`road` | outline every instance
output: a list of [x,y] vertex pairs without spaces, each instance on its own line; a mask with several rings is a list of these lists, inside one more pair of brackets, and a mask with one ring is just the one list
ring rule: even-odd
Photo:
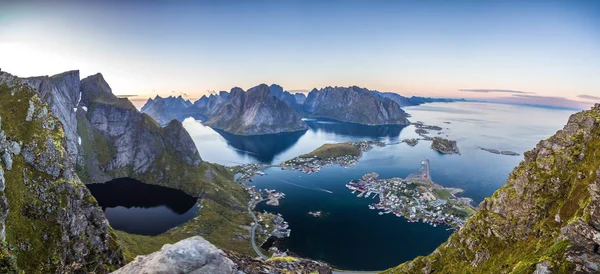
[[252,216],[254,220],[254,224],[251,230],[251,240],[252,246],[254,250],[260,258],[264,260],[268,259],[268,257],[262,253],[255,243],[255,232],[258,226],[259,226],[257,218],[252,210],[253,206],[267,199],[262,199],[255,203],[253,203],[254,199],[253,199],[249,201],[248,206],[248,211]]

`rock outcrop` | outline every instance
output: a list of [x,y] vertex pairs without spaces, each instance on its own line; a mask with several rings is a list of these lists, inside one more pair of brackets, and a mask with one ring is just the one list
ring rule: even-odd
[[[80,85],[63,79],[72,79],[76,73],[69,73],[53,77],[30,78],[24,80],[0,71],[0,153],[4,156],[0,164],[0,273],[14,273],[20,271],[27,273],[106,273],[115,269],[124,264],[123,254],[114,234],[97,203],[76,174],[69,149],[68,132],[61,119],[54,114],[53,108],[64,114],[73,112],[71,103],[76,102],[79,95],[69,89],[76,88]],[[55,93],[58,98],[68,98],[68,102],[53,101],[49,106],[44,102]],[[40,87],[40,92],[33,91],[32,86]]]
[[310,92],[304,102],[303,109],[307,114],[313,117],[331,119],[339,121],[369,125],[408,125],[407,115],[396,102],[380,95],[376,92],[363,88],[354,86],[350,87],[327,87],[320,90],[314,89]]
[[600,266],[600,184],[600,104],[589,110],[572,115],[564,128],[551,137],[538,143],[534,149],[524,154],[524,160],[511,173],[506,184],[479,205],[477,213],[458,231],[430,255],[418,258],[387,271],[387,273],[598,273]]
[[275,258],[263,261],[233,252],[220,250],[209,242],[199,236],[195,236],[178,242],[174,244],[163,246],[161,250],[145,256],[139,256],[133,261],[122,268],[114,272],[114,274],[123,274],[146,273],[150,274],[185,273],[210,274],[217,273],[222,274],[265,273],[317,273],[321,274],[332,273],[332,269],[324,263],[310,260],[289,257]]
[[163,246],[161,250],[145,256],[138,256],[135,260],[113,273],[113,274],[162,273],[166,274],[171,273],[208,273],[232,274],[237,273],[237,266],[227,257],[225,253],[200,236],[196,236],[178,242],[172,245],[168,244]]
[[206,125],[238,135],[252,135],[269,134],[299,131],[308,129],[307,125],[302,121],[301,116],[285,103],[272,95],[268,85],[262,84],[254,87],[245,92],[240,88],[233,88],[229,94],[227,100],[223,102],[219,110],[204,124]]

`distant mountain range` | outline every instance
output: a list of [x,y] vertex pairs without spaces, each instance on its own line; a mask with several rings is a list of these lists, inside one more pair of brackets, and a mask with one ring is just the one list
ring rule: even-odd
[[452,102],[463,102],[468,101],[464,99],[442,98],[421,97],[417,96],[407,97],[391,92],[377,92],[382,96],[390,99],[394,101],[400,105],[400,107],[415,106],[427,103],[441,102],[445,103]]
[[239,135],[252,135],[269,134],[307,130],[307,125],[302,121],[302,117],[313,118],[323,118],[346,122],[373,126],[378,125],[407,125],[411,123],[406,119],[409,115],[400,108],[434,102],[445,102],[464,101],[464,99],[444,99],[421,97],[405,97],[395,93],[387,92],[380,92],[354,86],[348,87],[328,87],[320,89],[314,89],[307,95],[300,93],[293,94],[284,90],[281,86],[274,84],[269,86],[262,84],[246,91],[236,87],[229,92],[222,91],[218,94],[203,96],[195,102],[172,96],[164,98],[157,96],[153,99],[149,99],[140,111],[151,116],[162,125],[166,125],[173,119],[182,120],[188,117],[192,117],[203,120],[206,125],[231,133]]

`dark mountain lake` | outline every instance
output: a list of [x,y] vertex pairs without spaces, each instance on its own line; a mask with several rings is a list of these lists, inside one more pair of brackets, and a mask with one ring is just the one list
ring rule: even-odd
[[101,184],[88,184],[87,186],[102,208],[111,226],[116,229],[131,233],[145,235],[157,235],[186,222],[195,216],[199,209],[197,202],[197,198],[191,196],[179,190],[169,188],[155,185],[145,184],[139,181],[129,178],[120,178]]
[[[493,154],[479,149],[479,147],[512,151],[522,153],[533,148],[537,142],[550,136],[563,126],[574,111],[538,108],[525,106],[463,102],[457,103],[435,103],[405,108],[413,122],[420,121],[443,128],[441,133],[431,130],[430,136],[440,136],[457,141],[461,155],[442,155],[430,149],[431,142],[421,141],[414,148],[400,142],[406,138],[418,138],[414,126],[368,126],[313,119],[306,120],[309,130],[301,132],[256,136],[238,136],[216,131],[191,118],[185,119],[183,123],[195,142],[204,160],[230,166],[239,164],[256,162],[276,164],[311,151],[324,144],[358,140],[378,140],[388,143],[387,147],[374,149],[364,155],[356,166],[345,168],[337,166],[326,167],[319,173],[308,175],[295,171],[284,171],[277,168],[266,169],[267,176],[256,176],[253,183],[259,188],[269,188],[284,192],[286,196],[276,208],[261,203],[256,209],[282,214],[292,229],[291,236],[282,244],[292,252],[301,256],[323,260],[341,269],[360,270],[383,270],[419,256],[429,254],[452,234],[443,226],[434,227],[421,223],[409,223],[404,219],[389,214],[380,216],[376,211],[368,209],[368,205],[377,201],[372,199],[358,198],[344,187],[348,182],[370,172],[378,172],[381,178],[404,177],[418,169],[423,158],[431,161],[431,178],[437,183],[445,186],[463,188],[462,196],[472,198],[475,206],[503,185],[512,170],[524,157]],[[325,212],[326,216],[322,218],[313,218],[308,212],[317,210]]]

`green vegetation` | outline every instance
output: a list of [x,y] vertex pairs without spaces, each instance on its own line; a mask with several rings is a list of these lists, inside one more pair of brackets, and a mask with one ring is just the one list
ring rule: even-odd
[[[483,205],[461,230],[454,234],[431,255],[417,258],[384,273],[420,273],[423,267],[434,273],[532,273],[539,262],[548,262],[553,273],[573,273],[574,264],[566,260],[565,253],[571,244],[568,240],[561,238],[561,228],[577,220],[586,222],[590,219],[588,206],[591,200],[588,188],[597,178],[596,171],[600,164],[600,130],[596,127],[588,134],[595,137],[584,141],[581,130],[569,139],[577,143],[564,149],[551,150],[551,155],[542,155],[535,151],[526,153],[526,160],[513,171],[505,185],[484,201]],[[576,114],[575,118],[592,117],[599,123],[600,115],[596,109]],[[560,143],[565,137],[560,133],[548,139],[553,143]],[[500,215],[488,210],[492,205],[502,211],[510,213]],[[585,151],[585,157],[580,157],[581,151]]]
[[346,155],[356,156],[357,157],[361,155],[361,151],[355,146],[348,142],[344,143],[325,144],[311,152],[310,153],[299,156],[301,158],[307,158],[316,157],[322,159],[333,158]]
[[448,199],[452,197],[452,196],[448,190],[444,189],[433,189],[433,192],[435,196],[439,199],[447,200]]
[[157,251],[165,244],[171,244],[192,236],[200,235],[218,247],[223,249],[235,251],[248,255],[254,255],[249,239],[241,236],[249,236],[249,231],[240,225],[249,225],[252,220],[251,216],[243,211],[235,211],[220,205],[209,199],[202,200],[202,207],[197,216],[193,219],[182,225],[157,236],[147,236],[131,234],[121,231],[115,231],[124,246],[125,258],[127,262],[131,261],[138,255],[145,255]]
[[[65,213],[70,214],[79,209],[68,208],[78,199],[81,206],[96,205],[96,201],[88,194],[81,195],[80,191],[86,187],[77,181],[66,179],[62,176],[55,178],[26,163],[22,155],[17,154],[12,158],[13,164],[11,171],[6,169],[4,176],[8,184],[4,192],[0,192],[6,198],[9,208],[5,222],[6,226],[6,241],[0,251],[0,272],[5,273],[15,272],[17,268],[25,273],[51,273],[66,272],[65,268],[87,272],[89,270],[101,271],[114,269],[114,265],[108,265],[107,254],[100,254],[85,234],[67,237],[69,242],[65,242],[66,233],[64,226]],[[42,157],[47,164],[57,164],[60,168],[64,168],[64,157],[66,157],[64,131],[57,118],[51,114],[44,118],[25,121],[30,101],[35,105],[36,112],[47,107],[28,86],[21,85],[10,87],[0,84],[0,115],[3,119],[2,128],[10,140],[23,142],[24,146],[33,147],[37,157]],[[69,255],[75,244],[83,244],[90,250],[88,254]],[[70,256],[81,258],[85,257],[86,265],[69,265]],[[52,143],[57,154],[46,152],[48,142]],[[119,244],[115,243],[111,251],[117,253]],[[43,124],[49,124],[58,123],[53,127],[44,127]]]
[[[15,156],[13,160],[13,167],[11,171],[5,170],[5,180],[9,183],[4,192],[6,196],[10,209],[6,218],[6,242],[13,246],[22,243],[28,246],[27,250],[15,249],[13,255],[17,258],[16,262],[19,268],[29,273],[34,272],[44,272],[49,273],[57,271],[54,264],[58,264],[59,257],[56,251],[60,242],[60,228],[58,224],[47,221],[56,219],[56,213],[43,216],[38,216],[32,213],[33,208],[40,207],[42,202],[30,192],[24,184],[24,176],[33,177],[34,173],[36,177],[40,176],[42,180],[52,181],[51,177],[43,173],[31,171],[32,168],[27,168],[21,156]],[[59,138],[63,135],[62,128],[56,127],[53,132],[43,129],[40,121],[26,122],[26,114],[32,94],[26,91],[16,92],[13,97],[10,92],[20,87],[9,88],[4,84],[0,88],[0,115],[3,119],[2,128],[10,139],[37,141],[39,146],[43,146],[46,135]],[[47,241],[42,238],[43,233],[47,237]],[[46,264],[48,260],[53,264]],[[62,200],[57,202],[61,204]]]
[[289,263],[290,262],[294,262],[298,261],[298,259],[294,257],[288,256],[284,256],[286,257],[273,257],[268,259],[267,262],[285,262]]

